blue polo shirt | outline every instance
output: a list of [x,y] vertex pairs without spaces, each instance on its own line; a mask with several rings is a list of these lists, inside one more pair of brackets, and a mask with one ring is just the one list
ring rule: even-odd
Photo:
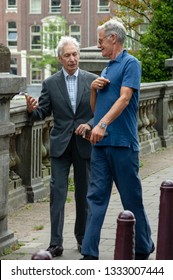
[[102,118],[110,109],[116,101],[120,96],[120,90],[122,86],[124,86],[135,89],[129,103],[129,104],[123,111],[107,128],[108,135],[101,140],[96,146],[115,146],[132,147],[134,151],[139,151],[138,134],[138,119],[137,115],[140,93],[140,87],[141,69],[139,61],[132,55],[128,54],[126,50],[123,50],[115,59],[109,62],[107,67],[102,71],[101,75],[110,80],[110,84],[109,84],[102,90],[98,90],[95,110],[94,115],[94,126],[97,125]]

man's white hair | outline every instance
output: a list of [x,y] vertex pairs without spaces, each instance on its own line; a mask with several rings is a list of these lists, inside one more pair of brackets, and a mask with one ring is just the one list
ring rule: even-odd
[[62,36],[57,46],[57,55],[60,56],[62,55],[63,51],[65,45],[70,44],[74,44],[76,48],[78,53],[80,53],[80,47],[78,41],[77,42],[76,38],[69,36]]
[[97,30],[99,31],[104,29],[105,30],[105,34],[106,36],[109,35],[115,34],[117,35],[117,39],[119,43],[123,44],[126,38],[126,30],[123,24],[120,20],[121,19],[113,18],[111,19],[100,26],[98,26]]

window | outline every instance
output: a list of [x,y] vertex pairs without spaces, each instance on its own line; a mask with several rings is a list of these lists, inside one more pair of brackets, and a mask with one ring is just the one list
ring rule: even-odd
[[17,75],[17,58],[11,58],[10,67],[10,73],[13,74]]
[[31,26],[31,50],[41,50],[41,27],[39,26],[34,25],[36,26]]
[[67,22],[66,21],[63,17],[57,16],[52,16],[45,18],[42,20],[43,26],[43,51],[49,52],[50,51],[55,51],[57,47],[57,43],[58,43],[60,37],[65,35],[66,26]]
[[110,1],[108,0],[98,0],[98,12],[104,12],[102,13],[109,12],[110,12]]
[[8,22],[8,47],[16,47],[17,45],[17,29],[16,22]]
[[70,36],[71,36],[77,39],[78,42],[81,43],[81,27],[78,25],[72,25],[69,27],[70,31],[69,29]]
[[[61,32],[58,32],[58,26],[54,26],[54,28],[51,28],[51,31],[48,26],[45,26],[44,29],[44,48],[50,50],[54,50],[56,48],[57,44],[58,41],[61,34]],[[59,33],[59,37],[58,35]]]
[[30,0],[30,13],[40,14],[41,12],[41,0]]
[[61,0],[50,0],[50,13],[61,13]]
[[73,13],[80,12],[81,12],[81,0],[69,0],[69,12]]
[[42,71],[39,67],[39,70],[37,64],[41,59],[42,58],[35,57],[32,62],[31,65],[31,84],[41,84],[42,82]]
[[8,9],[16,9],[17,7],[17,0],[7,0]]

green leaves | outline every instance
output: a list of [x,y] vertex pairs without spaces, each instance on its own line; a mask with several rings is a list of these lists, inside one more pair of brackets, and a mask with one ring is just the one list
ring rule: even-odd
[[171,74],[170,70],[165,68],[165,59],[172,57],[173,53],[173,6],[168,3],[170,1],[163,1],[161,0],[157,1],[153,0],[152,3],[154,12],[153,13],[152,21],[148,28],[146,33],[140,38],[141,48],[139,52],[139,58],[142,62],[143,75],[142,76],[142,81],[148,82],[157,81],[167,80],[171,79]]
[[120,0],[112,0],[113,3],[115,3],[115,8],[114,12],[116,16],[120,17],[123,21],[129,33],[128,37],[132,39],[130,45],[128,39],[128,44],[127,46],[131,53],[136,53],[136,55],[142,64],[142,82],[149,82],[167,80],[171,79],[171,71],[165,68],[165,59],[172,57],[173,53],[173,0]]

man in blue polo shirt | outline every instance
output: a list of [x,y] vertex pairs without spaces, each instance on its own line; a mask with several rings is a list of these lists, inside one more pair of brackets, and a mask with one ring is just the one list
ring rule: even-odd
[[101,49],[103,57],[109,57],[110,61],[107,67],[102,71],[101,76],[92,82],[91,87],[91,104],[94,115],[94,125],[90,140],[93,146],[91,161],[91,175],[89,188],[87,198],[89,211],[88,212],[88,220],[84,238],[82,244],[82,248],[83,260],[99,259],[99,245],[101,230],[111,194],[113,182],[114,181],[119,192],[122,203],[125,210],[129,210],[134,213],[136,219],[135,236],[135,259],[148,259],[150,253],[154,251],[154,244],[151,238],[151,229],[144,208],[142,198],[142,189],[140,180],[138,175],[139,167],[139,161],[138,157],[139,151],[137,114],[139,101],[140,91],[141,68],[138,60],[133,56],[128,54],[123,46],[126,36],[126,31],[120,20],[112,19],[98,27],[98,47]]

